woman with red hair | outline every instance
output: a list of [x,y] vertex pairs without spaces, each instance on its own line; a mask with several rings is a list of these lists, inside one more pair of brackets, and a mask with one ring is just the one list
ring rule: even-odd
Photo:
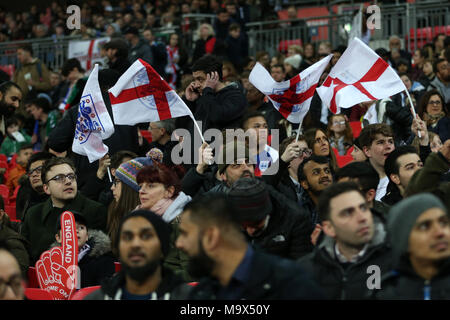
[[186,281],[191,281],[190,277],[187,272],[188,256],[174,246],[179,233],[178,225],[180,221],[180,216],[185,205],[193,199],[181,191],[181,180],[185,173],[183,166],[177,166],[169,167],[161,163],[154,162],[153,166],[147,166],[138,172],[136,180],[140,188],[139,193],[140,204],[138,208],[152,211],[161,216],[164,221],[171,224],[172,228],[171,239],[171,248],[167,256],[164,260],[164,265],[176,272],[180,272]]

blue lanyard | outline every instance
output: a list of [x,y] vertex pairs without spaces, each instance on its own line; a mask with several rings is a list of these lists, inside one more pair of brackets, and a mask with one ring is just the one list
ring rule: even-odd
[[425,285],[423,289],[424,293],[424,300],[431,300],[431,287],[428,280],[425,283]]

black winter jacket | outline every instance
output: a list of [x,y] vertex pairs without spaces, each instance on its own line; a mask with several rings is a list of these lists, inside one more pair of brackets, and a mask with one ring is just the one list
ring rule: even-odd
[[[191,287],[182,280],[182,278],[175,274],[169,269],[163,268],[162,277],[162,281],[154,294],[153,300],[181,300],[186,299],[191,289]],[[121,300],[122,293],[126,280],[124,271],[121,271],[109,279],[103,281],[100,289],[95,291],[87,296],[84,300]]]
[[409,263],[403,260],[399,266],[390,272],[384,275],[381,280],[381,290],[373,293],[373,297],[378,300],[446,300],[450,299],[450,259],[443,262],[439,272],[436,276],[429,281],[422,278],[416,274]]
[[282,194],[277,191],[271,186],[267,185],[266,187],[270,193],[273,209],[266,229],[262,233],[255,237],[247,237],[250,243],[265,250],[268,253],[286,258],[297,259],[312,251],[313,247],[310,237],[313,230],[310,218],[305,212],[300,210],[297,204],[287,198]]
[[[321,289],[311,277],[311,275],[306,273],[292,261],[284,259],[255,250],[251,268],[252,272],[249,281],[245,284],[245,288],[240,299],[251,300],[294,300],[301,299],[314,300],[323,299],[324,295]],[[209,278],[202,278],[199,283],[191,292],[188,299],[197,300],[215,300],[217,294],[221,287],[217,280]]]
[[372,265],[376,265],[380,267],[381,274],[386,273],[391,269],[391,257],[390,250],[385,241],[385,232],[382,223],[376,223],[374,236],[364,256],[346,268],[341,265],[335,256],[335,242],[332,238],[325,236],[322,242],[316,247],[312,253],[298,260],[299,265],[306,271],[314,275],[314,278],[326,293],[328,299],[340,300],[351,299],[360,299],[369,298],[367,295],[367,281],[371,273],[368,273],[368,267]]
[[23,221],[25,213],[28,209],[35,205],[46,201],[49,197],[46,193],[41,194],[37,193],[30,185],[29,179],[25,179],[23,183],[19,189],[16,200],[16,218]]

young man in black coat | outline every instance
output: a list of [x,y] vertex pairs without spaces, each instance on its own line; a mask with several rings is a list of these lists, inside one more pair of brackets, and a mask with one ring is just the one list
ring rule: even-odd
[[180,234],[176,242],[176,247],[186,252],[190,258],[189,268],[190,274],[202,280],[191,292],[188,299],[197,300],[215,299],[224,300],[238,300],[315,299],[322,299],[323,295],[320,289],[312,279],[300,268],[294,262],[253,249],[246,241],[243,235],[235,209],[225,195],[215,194],[191,202],[185,206],[180,225]]
[[41,172],[43,164],[46,160],[56,157],[52,154],[47,152],[39,152],[32,155],[27,163],[26,170],[28,179],[27,179],[22,182],[17,195],[16,202],[16,217],[21,220],[24,220],[26,211],[34,205],[44,202],[48,199],[48,195],[43,191],[43,183],[41,177]]
[[384,229],[383,224],[375,221],[363,194],[358,185],[352,182],[343,182],[332,185],[323,192],[319,199],[319,213],[321,217],[323,231],[325,235],[324,239],[317,245],[312,253],[298,260],[300,266],[314,275],[314,278],[325,291],[328,299],[360,299],[367,298],[367,284],[371,283],[369,278],[372,274],[369,267],[377,266],[380,278],[382,272],[389,272],[391,259],[389,249],[385,242],[386,233]]
[[[247,110],[247,101],[243,89],[237,82],[233,82],[227,85],[223,82],[222,75],[222,63],[216,56],[210,55],[206,55],[196,61],[192,67],[192,72],[194,80],[186,87],[184,100],[192,112],[196,120],[201,123],[201,127],[202,133],[211,128],[222,130],[226,128],[230,128],[237,127],[241,118]],[[192,159],[191,163],[194,163],[193,159],[193,155],[197,150],[198,146],[194,146],[194,137],[199,135],[190,117],[186,116],[177,118],[177,128],[183,127],[189,131],[191,139],[191,151]]]

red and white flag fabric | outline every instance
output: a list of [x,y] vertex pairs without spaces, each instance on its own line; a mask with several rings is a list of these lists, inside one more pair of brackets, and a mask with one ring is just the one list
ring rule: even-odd
[[354,38],[350,44],[336,64],[332,69],[322,85],[316,89],[321,99],[330,109],[335,114],[340,112],[340,108],[348,108],[362,102],[382,99],[406,90],[405,86],[395,71],[369,47],[358,38]]
[[88,157],[90,163],[102,158],[109,150],[102,140],[109,138],[114,132],[114,126],[103,99],[98,80],[98,65],[96,64],[88,79],[82,94],[79,105],[77,122],[75,128],[75,133],[72,148],[74,152]]
[[185,103],[158,73],[153,69],[151,65],[141,59],[137,59],[119,79],[115,85],[109,91],[109,95],[113,112],[114,123],[120,125],[134,125],[138,123],[152,122],[189,115],[193,118],[192,113]]
[[302,123],[303,119],[308,111],[315,91],[321,76],[333,56],[331,54],[322,59],[291,79],[283,82],[277,82],[272,78],[267,70],[258,62],[250,73],[249,80],[255,87],[269,98],[274,106],[286,119],[292,123]]

